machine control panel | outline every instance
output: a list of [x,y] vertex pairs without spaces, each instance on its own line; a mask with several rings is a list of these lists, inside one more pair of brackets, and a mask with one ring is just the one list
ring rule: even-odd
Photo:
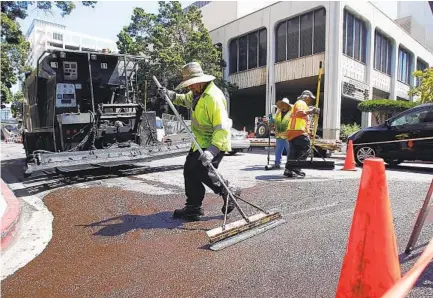
[[63,61],[63,70],[64,80],[77,80],[78,76],[77,75],[77,62],[73,62]]
[[56,107],[76,107],[76,99],[75,84],[58,83],[56,87]]

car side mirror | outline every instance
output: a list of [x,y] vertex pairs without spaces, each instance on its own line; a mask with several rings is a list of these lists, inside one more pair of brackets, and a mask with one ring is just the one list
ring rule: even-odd
[[391,128],[391,124],[389,120],[385,120],[385,124],[387,128]]

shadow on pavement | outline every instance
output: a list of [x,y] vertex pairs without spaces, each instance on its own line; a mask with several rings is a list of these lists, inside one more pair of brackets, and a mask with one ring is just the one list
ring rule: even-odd
[[386,170],[389,171],[401,172],[412,173],[429,174],[433,174],[433,167],[429,167],[411,166],[402,165],[394,166],[394,167],[386,165]]
[[249,172],[250,171],[265,170],[265,168],[266,164],[262,164],[264,165],[258,165],[250,166],[240,169],[240,170]]
[[[430,264],[422,273],[416,282],[414,287],[431,288],[433,289],[433,279],[432,281],[433,273],[433,266]],[[423,248],[427,246],[428,242],[421,244],[413,248],[412,253],[408,255],[402,252],[399,256],[399,260],[400,264],[403,264],[409,262],[413,262],[413,265],[418,259],[423,251]],[[422,249],[418,252],[414,253],[414,251],[420,249]]]
[[195,222],[197,227],[183,227],[184,223],[188,223],[189,221],[178,219],[173,219],[172,216],[173,212],[166,211],[153,214],[145,215],[122,215],[86,225],[75,225],[87,228],[92,227],[103,227],[92,235],[98,236],[118,236],[120,235],[136,229],[179,229],[193,231],[201,230],[205,231],[209,230],[199,226],[202,221],[208,221],[214,219],[220,219],[223,217],[221,216],[203,217],[199,222]]
[[288,181],[293,180],[295,179],[290,179],[283,176],[282,173],[279,175],[264,175],[256,176],[255,179],[263,181]]
[[110,172],[110,170],[106,168],[98,169],[81,173],[75,173],[70,176],[60,175],[40,176],[27,178],[22,181],[14,181],[17,180],[13,175],[7,175],[7,177],[11,176],[8,182],[2,176],[6,183],[23,182],[23,184],[30,184],[34,183],[37,185],[32,185],[24,188],[15,190],[14,192],[17,197],[32,195],[66,186],[92,181],[96,181],[119,177],[124,177],[159,172],[163,172],[183,169],[183,165],[174,165],[172,166],[146,167],[136,169],[132,169],[127,172],[122,173],[114,172]]

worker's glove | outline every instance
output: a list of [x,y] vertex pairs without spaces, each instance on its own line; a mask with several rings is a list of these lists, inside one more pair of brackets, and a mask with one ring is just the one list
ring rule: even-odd
[[203,166],[208,167],[212,162],[212,161],[214,158],[219,152],[218,148],[212,145],[207,149],[200,155],[199,160],[202,162]]
[[319,115],[320,113],[320,108],[314,107],[311,111],[312,114]]
[[161,96],[167,95],[168,96],[171,101],[172,99],[172,101],[176,99],[176,92],[169,90],[168,89],[164,87],[160,87],[159,89],[158,87],[158,91]]

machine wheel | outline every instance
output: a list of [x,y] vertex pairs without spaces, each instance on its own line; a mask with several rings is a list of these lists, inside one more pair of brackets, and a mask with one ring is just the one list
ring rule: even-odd
[[377,156],[377,153],[375,148],[374,147],[366,146],[355,147],[354,153],[355,163],[356,161],[357,165],[362,166],[365,159],[369,158],[373,158]]
[[269,129],[268,125],[264,123],[259,123],[261,124],[258,124],[256,132],[256,136],[259,138],[264,138],[268,137],[270,132]]
[[392,166],[390,167],[396,166],[402,163],[403,162],[405,161],[402,159],[385,159],[384,161],[390,166]]

